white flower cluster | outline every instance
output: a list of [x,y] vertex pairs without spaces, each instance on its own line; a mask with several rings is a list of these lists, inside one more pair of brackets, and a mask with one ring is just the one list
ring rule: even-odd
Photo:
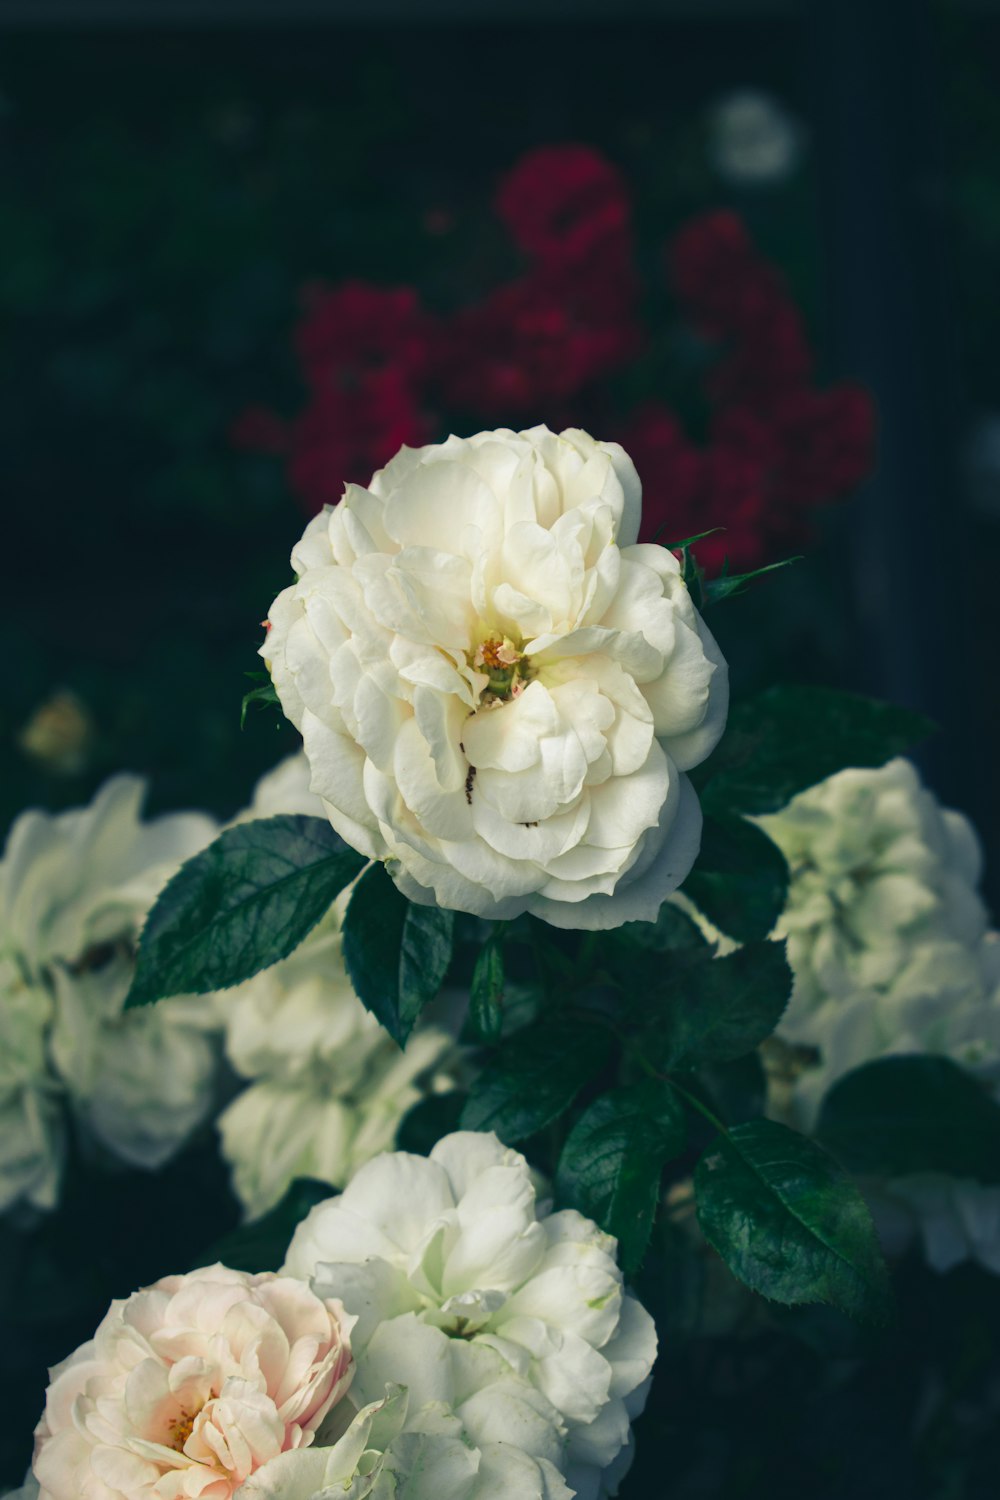
[[459,1133],[440,1140],[429,1159],[399,1153],[380,1156],[361,1169],[343,1195],[317,1207],[297,1231],[281,1274],[251,1276],[217,1267],[170,1279],[113,1306],[93,1339],[54,1371],[32,1465],[42,1500],[188,1500],[365,1500],[591,1500],[615,1493],[629,1457],[629,1421],[642,1407],[657,1346],[652,1321],[623,1285],[612,1240],[578,1213],[551,1213],[538,1200],[527,1162],[490,1135]]
[[[226,1029],[226,1053],[235,1071],[249,1083],[218,1118],[223,1153],[233,1170],[232,1184],[249,1217],[257,1217],[278,1202],[295,1177],[307,1176],[342,1187],[359,1166],[392,1146],[403,1115],[437,1082],[447,1082],[442,1068],[453,1047],[451,1036],[434,1026],[420,1026],[403,1052],[359,1001],[348,978],[342,953],[340,925],[351,890],[346,891],[320,925],[289,958],[217,998]],[[246,818],[298,812],[323,818],[322,804],[308,789],[309,771],[305,756],[299,753],[286,759],[259,783]]]
[[167,1161],[208,1113],[213,1103],[217,1050],[211,1034],[216,1025],[210,1005],[184,997],[126,1013],[122,1006],[132,978],[137,931],[159,890],[180,863],[206,845],[217,831],[211,819],[194,813],[174,814],[143,824],[139,813],[146,786],[140,778],[119,775],[106,783],[88,807],[54,815],[29,810],[14,822],[0,866],[0,1212],[22,1202],[46,1210],[57,1201],[64,1148],[64,1110],[68,1102],[84,1140],[134,1165],[153,1168]]
[[[772,1109],[807,1131],[814,1126],[824,1095],[842,1075],[879,1057],[923,1051],[950,1057],[1000,1094],[1000,940],[987,930],[987,912],[977,892],[981,856],[973,828],[961,814],[941,808],[908,761],[897,759],[878,769],[846,770],[795,797],[783,811],[757,820],[786,856],[791,878],[786,909],[774,935],[787,938],[794,993],[776,1034],[792,1051],[784,1082],[772,1079]],[[919,1226],[931,1264],[944,1269],[969,1255],[1000,1271],[1000,1190],[928,1176],[901,1179],[872,1191],[886,1242],[896,1247]]]
[[298,580],[272,603],[263,654],[285,712],[302,732],[315,790],[336,830],[364,855],[385,861],[399,888],[411,899],[501,920],[527,911],[563,927],[604,928],[655,917],[663,900],[685,877],[698,851],[702,818],[686,772],[707,757],[724,729],[728,699],[726,663],[692,603],[674,555],[660,546],[637,545],[641,491],[634,467],[622,449],[571,429],[558,436],[539,426],[517,435],[507,429],[402,452],[364,488],[349,484],[340,503],[313,519],[291,557]]

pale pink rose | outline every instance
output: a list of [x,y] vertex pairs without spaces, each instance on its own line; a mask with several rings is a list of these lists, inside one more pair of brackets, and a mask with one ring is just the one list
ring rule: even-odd
[[40,1500],[187,1500],[227,1500],[250,1474],[282,1452],[309,1445],[327,1412],[345,1394],[354,1372],[349,1335],[354,1322],[337,1299],[320,1299],[301,1281],[268,1273],[251,1275],[219,1265],[167,1278],[112,1305],[93,1338],[54,1370],[36,1440],[33,1470],[40,1484]]

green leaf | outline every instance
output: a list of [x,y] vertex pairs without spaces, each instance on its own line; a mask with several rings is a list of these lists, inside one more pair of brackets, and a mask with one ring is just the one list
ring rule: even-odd
[[357,884],[348,906],[343,927],[343,953],[348,972],[357,995],[402,1048],[425,1005],[438,993],[453,955],[454,913],[436,906],[413,905],[398,891],[382,864],[373,864]]
[[802,556],[794,556],[742,574],[729,574],[726,570],[716,579],[704,581],[702,587],[704,603],[706,607],[722,602],[726,598],[741,594],[752,580],[802,560]]
[[280,701],[272,684],[268,683],[250,690],[243,696],[241,704],[240,723],[241,730],[245,728],[248,709],[252,706],[263,708],[280,707]]
[[819,1302],[829,1303],[861,1321],[887,1322],[891,1306],[888,1277],[869,1212],[860,1192],[836,1161],[816,1144],[775,1122],[759,1119],[733,1128],[727,1136],[720,1135],[698,1163],[694,1178],[699,1222],[707,1239],[741,1281],[765,1297],[787,1304]]
[[544,1128],[566,1111],[582,1088],[608,1062],[609,1034],[604,1027],[549,1018],[526,1028],[501,1046],[495,1056],[476,1079],[462,1115],[463,1129],[493,1131],[505,1142],[513,1145]]
[[616,1089],[599,1097],[588,1107],[568,1136],[559,1161],[556,1182],[557,1197],[592,1218],[619,1241],[621,1264],[627,1274],[635,1270],[643,1259],[653,1224],[663,1166],[683,1150],[686,1138],[686,1114],[670,1084],[650,1079],[632,1087]]
[[308,1214],[315,1205],[333,1196],[336,1190],[328,1183],[310,1178],[296,1178],[278,1204],[262,1216],[242,1226],[216,1243],[200,1261],[198,1265],[209,1265],[219,1262],[230,1268],[254,1273],[279,1270],[285,1259],[289,1243],[297,1226]]
[[878,767],[928,735],[935,727],[920,714],[867,698],[822,687],[781,685],[771,688],[734,706],[724,737],[707,763],[692,774],[706,812],[755,814],[780,810],[797,793],[847,767]]
[[749,942],[767,937],[784,909],[789,877],[787,865],[781,851],[757,826],[740,817],[707,815],[704,821],[701,847],[696,864],[683,885],[684,893],[718,929],[741,942]]
[[184,864],[162,891],[144,924],[135,973],[125,1008],[180,994],[204,993],[238,984],[290,954],[326,912],[336,897],[364,866],[365,858],[346,845],[325,820],[296,814],[246,822],[224,831],[212,844]]
[[791,994],[792,978],[782,942],[751,943],[723,957],[711,957],[711,950],[686,956],[667,971],[662,988],[650,1010],[652,1025],[642,1042],[662,1071],[696,1068],[737,1058],[751,1051],[775,1029]]
[[503,951],[503,926],[501,923],[483,946],[477,958],[471,982],[469,1017],[470,1030],[475,1038],[486,1043],[498,1042],[502,1034],[504,1022],[504,997],[505,981]]
[[615,946],[625,946],[658,953],[688,949],[708,948],[707,941],[697,925],[684,910],[668,901],[661,907],[656,922],[628,922],[608,934],[607,939]]
[[892,1176],[915,1172],[939,1172],[1000,1185],[1000,1107],[968,1073],[945,1057],[910,1055],[882,1058],[846,1074],[833,1085],[823,1102],[816,1134],[852,1171]]

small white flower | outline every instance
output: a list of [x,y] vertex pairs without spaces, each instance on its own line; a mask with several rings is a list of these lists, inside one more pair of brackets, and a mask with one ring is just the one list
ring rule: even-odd
[[801,160],[804,133],[800,125],[773,96],[753,89],[741,89],[731,93],[716,104],[709,117],[709,154],[713,167],[721,178],[736,185],[747,187],[765,185],[780,181],[791,175]]
[[967,818],[941,807],[909,763],[899,758],[878,769],[850,769],[833,776],[793,798],[782,812],[756,819],[784,854],[791,872],[787,906],[774,935],[788,938],[788,954],[795,978],[794,994],[782,1030],[790,1034],[806,1014],[832,997],[851,998],[861,990],[886,991],[897,983],[916,946],[948,941],[972,948],[986,932],[986,910],[976,891],[981,862],[977,838]]
[[272,604],[263,654],[284,710],[302,732],[313,786],[337,832],[364,854],[384,861],[400,889],[411,899],[501,919],[529,911],[556,925],[597,929],[652,918],[695,861],[700,837],[700,809],[685,772],[706,758],[722,733],[727,709],[727,673],[716,643],[693,607],[674,555],[659,546],[637,545],[641,486],[625,452],[573,429],[558,436],[540,427],[518,434],[504,430],[402,452],[364,488],[350,484],[338,506],[314,518],[292,555],[297,581]]
[[54,1370],[36,1440],[33,1471],[40,1485],[40,1500],[200,1500],[227,1500],[250,1474],[284,1451],[309,1445],[323,1420],[345,1393],[352,1377],[351,1319],[336,1299],[320,1299],[299,1281],[267,1273],[251,1275],[217,1265],[182,1276],[167,1277],[123,1301],[114,1301],[94,1337]]
[[61,1150],[62,1099],[68,1099],[85,1137],[134,1164],[155,1168],[167,1159],[206,1116],[212,1104],[216,1056],[210,1033],[215,1024],[209,1001],[180,999],[125,1014],[122,1006],[132,976],[137,935],[151,903],[178,864],[211,841],[216,825],[201,814],[175,814],[144,824],[138,816],[145,785],[138,777],[118,776],[106,783],[90,806],[55,815],[30,810],[13,824],[0,869],[0,1111],[7,1126],[0,1152],[0,1210],[23,1198],[39,1207],[52,1207],[57,1193]]
[[[376,1400],[393,1379],[407,1386],[414,1411],[440,1401],[470,1424],[469,1405],[476,1404],[480,1421],[493,1421],[498,1440],[514,1417],[501,1418],[499,1402],[505,1389],[517,1406],[519,1430],[560,1436],[562,1468],[570,1484],[583,1498],[599,1495],[604,1472],[621,1460],[629,1441],[630,1419],[641,1411],[657,1344],[652,1319],[624,1289],[612,1239],[575,1211],[549,1213],[539,1204],[526,1160],[487,1134],[460,1132],[438,1142],[428,1159],[401,1153],[386,1154],[363,1167],[340,1197],[320,1205],[299,1225],[289,1250],[285,1271],[310,1278],[319,1295],[335,1283],[347,1309],[359,1317],[354,1342],[358,1363],[356,1400]],[[532,1411],[525,1403],[525,1391],[533,1391],[542,1404]],[[519,1382],[514,1388],[501,1384],[498,1372]]]

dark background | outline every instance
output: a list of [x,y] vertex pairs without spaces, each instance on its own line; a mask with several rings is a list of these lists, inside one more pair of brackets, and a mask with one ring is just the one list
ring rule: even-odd
[[[856,377],[875,393],[880,425],[878,465],[864,491],[826,516],[816,550],[713,619],[739,691],[786,675],[851,687],[924,710],[943,727],[921,759],[934,790],[977,820],[987,852],[994,906],[1000,893],[1000,816],[995,785],[1000,587],[1000,330],[1000,18],[987,7],[845,0],[838,4],[339,5],[54,3],[0,5],[0,399],[6,671],[0,702],[0,825],[27,805],[72,806],[120,767],[149,773],[153,809],[199,804],[226,815],[244,802],[256,777],[294,744],[290,731],[261,714],[241,734],[238,713],[269,602],[287,578],[287,553],[303,527],[278,462],[233,449],[229,428],[248,403],[293,407],[300,394],[289,342],[300,284],[313,277],[420,283],[432,299],[442,265],[487,210],[494,181],[526,148],[579,140],[603,149],[635,183],[640,245],[696,211],[727,204],[742,212],[803,306],[826,378]],[[903,1291],[907,1331],[872,1350],[835,1322],[807,1319],[754,1343],[728,1338],[696,1346],[666,1352],[641,1462],[625,1496],[992,1495],[999,1456],[988,1379],[998,1294],[980,1272],[932,1278],[915,1268]],[[704,166],[704,112],[729,88],[764,88],[804,124],[807,151],[795,175],[775,187],[737,193]],[[107,1269],[118,1295],[192,1258],[183,1199],[223,1191],[209,1169],[179,1162],[163,1190],[177,1208],[176,1231],[153,1224],[153,1191],[118,1223],[121,1207],[72,1204],[78,1232],[131,1239],[130,1254]],[[86,1292],[39,1328],[20,1325],[9,1297],[0,1354],[2,1455],[14,1481],[41,1396],[22,1371],[58,1358],[94,1327]],[[72,692],[88,727],[75,765],[40,756],[24,730],[54,693]],[[427,209],[446,208],[459,239],[445,247]],[[46,1255],[72,1259],[72,1226],[48,1237]],[[935,1372],[933,1420],[925,1421],[927,1360]]]

